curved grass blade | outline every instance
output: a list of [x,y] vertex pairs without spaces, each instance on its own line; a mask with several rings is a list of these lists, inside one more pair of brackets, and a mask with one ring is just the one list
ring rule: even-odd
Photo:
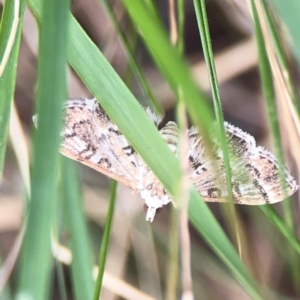
[[[285,51],[284,51],[282,43],[278,34],[278,28],[276,28],[276,24],[274,18],[271,13],[269,8],[264,1],[261,3],[268,27],[276,53],[283,74],[285,74],[284,78],[286,81],[287,86],[294,105],[299,116],[300,112],[299,107],[299,97],[297,94],[295,84],[292,79],[292,75],[289,66]],[[300,254],[299,250],[300,244],[296,237],[294,231],[293,234],[278,214],[273,208],[266,207],[263,211],[270,219],[289,241],[296,251]],[[288,223],[291,224],[291,222]]]
[[[269,55],[266,45],[268,42],[268,32],[263,33],[263,23],[265,18],[264,11],[261,6],[261,2],[251,0],[251,6],[254,23],[254,27],[258,46],[259,65],[264,97],[266,104],[272,139],[276,156],[278,160],[281,180],[283,185],[285,180],[284,167],[284,159],[280,131],[278,121],[278,115],[276,101],[276,96],[273,83],[273,76],[271,66],[271,55]],[[290,227],[289,234],[292,230],[293,224],[293,217],[291,203],[290,201],[285,201],[282,203],[285,221],[288,227]],[[296,282],[299,282],[299,273],[298,268],[295,267],[295,263],[290,265],[292,271],[292,275],[295,287],[297,286]],[[292,262],[297,259],[295,252],[292,249],[292,245],[297,248],[297,244],[293,243],[294,244],[288,244],[288,252]],[[284,232],[282,225],[274,221],[274,213],[271,214],[271,220],[277,225],[276,227],[291,241],[285,230]],[[268,216],[269,211],[265,208],[262,208],[263,212]]]
[[163,110],[160,104],[156,99],[146,78],[141,67],[136,58],[133,47],[130,44],[129,40],[124,32],[121,27],[110,3],[108,0],[103,0],[101,1],[107,12],[113,24],[115,29],[125,48],[129,59],[129,64],[132,70],[137,77],[141,86],[151,102],[155,111],[159,115],[163,115]]
[[288,241],[289,243],[300,256],[300,243],[295,236],[294,232],[288,226],[277,212],[274,207],[269,205],[265,205],[260,207],[263,212],[267,217],[274,225],[283,235]]
[[261,3],[264,14],[272,41],[280,66],[283,72],[285,81],[286,84],[294,105],[298,114],[298,118],[300,119],[300,107],[299,98],[296,87],[295,82],[293,82],[293,78],[291,70],[290,71],[287,55],[284,49],[279,33],[278,26],[275,21],[274,15],[271,13],[270,8],[263,0]]
[[275,153],[281,168],[281,176],[284,177],[282,168],[284,159],[281,145],[281,141],[276,107],[275,102],[276,97],[274,89],[273,82],[272,73],[265,45],[265,42],[260,24],[257,13],[255,5],[253,0],[251,0],[251,4],[254,22],[255,27],[255,31],[257,42],[259,58],[259,64],[262,86],[265,100],[268,113],[269,122],[273,140]]
[[4,5],[3,13],[2,18],[0,29],[0,37],[3,42],[0,46],[0,77],[1,77],[6,66],[14,44],[17,33],[19,21],[20,7],[20,0],[14,1],[6,1]]
[[225,236],[223,231],[220,226],[217,222],[212,222],[213,216],[211,212],[205,203],[197,197],[198,192],[194,188],[191,192],[189,207],[189,218],[194,226],[202,235],[211,247],[217,254],[221,259],[229,268],[237,280],[244,288],[249,295],[254,299],[264,299],[260,295],[257,284],[250,274],[245,268],[239,258],[236,251],[231,243],[228,243],[228,238]]
[[194,0],[194,5],[196,13],[198,25],[199,30],[205,59],[211,87],[214,105],[215,112],[222,149],[224,158],[224,162],[226,173],[227,188],[228,192],[228,196],[232,203],[231,202],[232,211],[234,211],[232,190],[231,179],[231,175],[228,150],[224,125],[224,119],[222,110],[222,106],[219,92],[218,81],[215,67],[213,54],[211,44],[211,40],[208,25],[206,12],[205,1],[201,0]]
[[114,209],[115,204],[116,194],[117,182],[113,180],[111,184],[110,195],[110,199],[108,211],[106,219],[103,237],[101,241],[101,246],[99,254],[99,263],[98,274],[96,282],[96,285],[94,293],[94,298],[92,299],[96,300],[100,298],[103,278],[105,267],[107,252],[109,245],[111,226],[112,226]]
[[[192,119],[193,123],[201,129],[207,129],[211,127],[211,123],[213,119],[211,110],[206,97],[199,89],[192,78],[190,71],[178,52],[170,43],[162,24],[148,12],[147,7],[144,1],[130,0],[122,0],[125,6],[132,19],[136,25],[143,38],[145,43],[157,66],[177,96],[183,96],[187,109]],[[207,133],[203,131],[203,135],[207,137]]]
[[[1,60],[1,64],[3,67],[0,77],[0,152],[0,182],[1,180],[5,153],[7,140],[8,130],[10,115],[11,103],[13,99],[16,79],[16,71],[18,55],[20,43],[22,24],[25,1],[22,0],[19,4],[19,10],[18,17],[20,20],[16,35],[13,39],[14,43],[11,49],[12,36],[11,36],[15,15],[15,5],[14,1],[7,1],[6,0],[1,18],[0,36],[1,44],[0,42]],[[5,58],[5,52],[11,54]]]
[[62,103],[65,98],[66,92],[66,55],[69,0],[43,1],[43,18],[40,29],[40,40],[37,97],[38,101],[39,127],[34,137],[34,162],[31,175],[31,201],[29,211],[28,220],[20,262],[19,277],[17,292],[17,298],[22,299],[26,297],[32,299],[46,299],[49,291],[51,268],[50,231],[56,204],[57,194],[57,181],[59,157],[60,132],[62,116]]
[[[284,173],[284,157],[283,153],[281,137],[280,132],[278,121],[278,114],[275,101],[276,97],[275,91],[274,89],[272,72],[267,51],[265,44],[266,43],[263,34],[259,18],[254,1],[254,0],[251,1],[252,12],[258,48],[260,72],[264,96],[266,104],[271,132],[275,153],[279,163],[280,170],[280,174],[283,185],[285,176]],[[285,214],[285,218],[287,223],[292,227],[292,212],[290,202],[286,201],[283,203]]]
[[[173,206],[171,210],[170,230],[168,234],[168,244],[169,244],[167,265],[166,266],[167,270],[166,275],[168,279],[166,284],[165,299],[174,299],[178,298],[178,291],[183,298],[185,293],[189,293],[193,294],[191,275],[190,269],[191,261],[188,259],[190,255],[190,249],[187,249],[186,244],[188,247],[190,243],[185,243],[184,237],[190,238],[188,234],[184,236],[183,232],[185,229],[188,233],[188,221],[187,217],[183,220],[182,215],[187,216],[189,196],[188,191],[189,186],[186,179],[187,166],[187,161],[185,160],[186,148],[186,143],[187,117],[185,105],[181,95],[179,94],[176,100],[176,119],[180,133],[178,148],[178,158],[184,174],[181,183],[181,191],[179,197],[175,200],[180,203],[180,210],[179,210]],[[184,4],[182,0],[175,2],[175,0],[169,1],[170,39],[181,57],[183,57],[184,45]],[[185,291],[188,286],[189,292]],[[177,3],[177,16],[176,13],[176,5]],[[178,261],[180,261],[180,265],[178,265]]]
[[299,31],[300,23],[299,16],[300,6],[300,2],[296,0],[292,0],[285,2],[278,0],[269,0],[276,7],[281,20],[285,24],[286,32],[289,38],[287,40],[291,43],[291,48],[298,62],[298,68],[300,61],[300,40]]
[[230,160],[224,124],[224,120],[218,84],[218,80],[214,60],[208,23],[206,11],[205,0],[194,0],[194,4],[203,50],[207,68],[207,70],[211,88],[214,106],[215,114],[217,122],[219,138],[220,138],[220,143],[223,153],[224,163],[226,175],[226,181],[229,201],[228,206],[224,207],[223,211],[231,232],[239,251],[240,256],[243,249],[241,249],[239,231],[236,217],[235,206],[233,200],[231,176]]

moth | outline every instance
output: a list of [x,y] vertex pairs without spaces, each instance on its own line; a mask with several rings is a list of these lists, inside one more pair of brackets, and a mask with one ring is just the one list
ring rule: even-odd
[[[158,209],[169,203],[172,199],[168,193],[152,171],[128,142],[125,137],[104,111],[96,99],[75,99],[67,101],[64,107],[65,111],[65,120],[61,135],[61,153],[66,156],[90,167],[122,183],[141,195],[147,207],[146,220],[152,222]],[[226,122],[224,123],[230,156],[230,163],[233,200],[236,204],[257,205],[276,203],[297,192],[298,186],[295,180],[285,168],[284,173],[284,182],[282,182],[279,169],[279,165],[274,155],[262,147],[258,146],[252,136],[238,128]],[[188,177],[191,182],[207,202],[227,202],[228,195],[225,170],[222,149],[215,140],[209,150],[198,132],[197,128],[193,127],[188,130],[187,152],[188,166]],[[159,132],[175,155],[177,155],[179,136],[179,131],[175,122],[169,122]],[[148,115],[158,125],[160,119],[147,108]]]

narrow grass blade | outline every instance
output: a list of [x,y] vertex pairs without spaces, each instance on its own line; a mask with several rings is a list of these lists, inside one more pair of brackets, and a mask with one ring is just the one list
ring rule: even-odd
[[276,97],[273,84],[272,73],[265,45],[265,41],[263,35],[255,6],[254,1],[251,1],[253,17],[257,42],[259,58],[259,63],[260,73],[263,91],[267,109],[268,111],[269,122],[272,133],[272,136],[276,155],[280,164],[283,165],[283,156],[282,152],[280,135],[279,130],[278,120],[275,102]]
[[291,0],[287,2],[282,1],[278,0],[271,0],[268,2],[272,3],[276,7],[281,20],[285,24],[286,32],[289,38],[287,40],[291,43],[291,48],[298,62],[298,68],[300,61],[300,38],[299,34],[300,22],[299,18],[300,4],[299,0]]
[[[186,161],[187,143],[187,130],[188,124],[185,103],[181,93],[179,92],[176,101],[176,119],[180,133],[179,137],[178,152],[178,158],[183,171],[183,175],[180,188],[181,190],[176,201],[180,206],[180,210],[179,210],[173,206],[171,212],[171,216],[169,236],[169,246],[166,278],[168,278],[167,282],[165,295],[166,299],[173,299],[178,298],[178,291],[183,298],[187,287],[186,282],[188,282],[189,293],[193,296],[190,267],[191,261],[183,259],[190,256],[189,240],[186,244],[186,240],[182,237],[186,237],[183,232],[182,228],[184,225],[184,229],[188,228],[188,220],[186,217],[183,225],[182,216],[183,215],[187,216],[189,197],[189,185],[187,177],[187,166],[188,162]],[[184,26],[185,22],[184,17],[184,2],[180,0],[180,1],[171,0],[169,3],[170,39],[172,43],[182,59],[184,52]],[[188,233],[187,239],[191,238]]]
[[63,266],[61,262],[57,261],[56,260],[55,265],[56,272],[58,279],[58,288],[61,300],[68,300],[67,294],[67,290],[64,275],[63,270]]
[[269,205],[264,205],[266,206],[261,206],[261,209],[266,216],[283,235],[288,241],[289,243],[300,256],[300,243],[295,236],[294,232],[288,226],[277,212],[274,207]]
[[195,227],[202,235],[211,247],[229,268],[234,276],[247,292],[254,299],[263,299],[258,290],[258,287],[254,280],[250,274],[245,268],[243,264],[240,260],[238,256],[236,251],[231,243],[229,243],[228,238],[224,235],[223,231],[218,223],[210,221],[213,217],[211,212],[203,201],[199,199],[197,190],[192,189],[191,194],[189,205],[189,218],[192,223]]
[[268,27],[269,31],[278,60],[281,68],[284,74],[285,83],[287,84],[288,90],[292,99],[293,104],[297,108],[296,110],[298,114],[298,118],[300,118],[300,107],[299,98],[296,87],[295,83],[293,80],[293,75],[289,66],[289,61],[281,40],[280,33],[278,29],[278,25],[275,20],[274,15],[271,13],[269,5],[268,6],[263,0],[261,3],[264,13]]
[[3,73],[9,59],[16,37],[18,28],[19,21],[20,7],[20,0],[14,1],[6,1],[4,6],[1,24],[0,34],[2,43],[0,45],[0,78]]
[[[270,65],[269,58],[265,44],[265,39],[262,31],[260,22],[254,1],[251,1],[252,12],[253,16],[255,30],[258,48],[260,73],[262,83],[263,91],[267,109],[272,138],[274,146],[275,153],[279,163],[282,182],[284,184],[285,177],[284,170],[284,157],[282,147],[281,137],[280,132],[278,121],[278,113],[276,107],[276,95],[274,90],[273,81],[272,71]],[[292,223],[292,213],[291,209],[290,202],[286,201],[283,203],[285,214],[286,221],[291,227]]]
[[186,104],[187,109],[194,123],[201,129],[207,129],[211,127],[212,117],[212,112],[209,106],[206,98],[196,85],[192,79],[190,71],[178,52],[170,43],[162,24],[148,12],[147,7],[144,1],[132,0],[122,0],[127,10],[142,36],[149,51],[161,72],[170,85],[176,95],[182,95]]
[[66,94],[66,54],[69,1],[54,0],[54,1],[43,1],[43,20],[40,27],[40,38],[37,97],[38,101],[39,127],[34,137],[34,161],[31,176],[31,203],[29,209],[28,220],[20,262],[19,277],[17,292],[17,298],[46,299],[49,293],[49,285],[51,270],[50,231],[56,204],[59,155],[60,133],[62,114],[62,103]]
[[[0,180],[1,180],[8,133],[9,120],[10,116],[11,103],[13,99],[16,79],[16,71],[21,33],[23,16],[25,1],[21,0],[19,4],[19,10],[18,17],[20,20],[15,38],[11,41],[12,28],[15,16],[15,5],[14,1],[6,1],[4,7],[1,18],[0,32],[0,36],[1,44],[0,42],[1,64],[2,69],[0,76],[0,152]],[[5,53],[11,54],[7,58]],[[12,49],[10,43],[13,42]]]
[[129,64],[132,70],[135,74],[143,90],[148,98],[151,102],[155,110],[158,115],[163,115],[163,110],[160,104],[156,99],[147,80],[139,63],[137,60],[136,55],[133,48],[130,44],[130,42],[126,34],[122,29],[119,23],[111,5],[108,0],[100,1],[105,8],[110,18],[119,37],[120,38],[127,53],[129,61]]
[[76,299],[92,299],[94,287],[95,286],[92,275],[93,262],[86,222],[81,196],[81,194],[75,162],[65,158],[62,158],[62,184],[64,207],[64,214],[66,217],[66,224],[71,236],[71,240],[70,247],[72,254],[71,272],[72,282]]
[[101,246],[99,254],[99,264],[97,280],[96,281],[96,285],[94,293],[94,298],[92,299],[96,300],[100,298],[101,291],[102,287],[103,277],[105,269],[106,259],[108,249],[109,245],[110,235],[113,219],[114,208],[115,204],[116,194],[117,183],[116,181],[112,181],[111,186],[110,199],[108,211],[106,219],[103,237],[101,242]]
[[[228,150],[224,126],[224,119],[222,110],[222,106],[219,92],[218,81],[214,61],[208,24],[207,19],[205,1],[203,0],[194,0],[194,5],[196,13],[198,25],[199,30],[205,59],[213,98],[215,113],[216,118],[220,137],[224,159],[224,163],[226,172],[226,176],[228,195],[229,199],[233,200],[231,181],[231,175]],[[234,212],[234,205],[232,203],[232,208]]]
[[230,160],[225,130],[224,125],[224,120],[222,106],[221,102],[217,76],[212,48],[207,16],[206,11],[206,6],[204,0],[194,0],[194,5],[196,13],[199,31],[202,43],[202,46],[206,63],[213,99],[215,114],[217,122],[218,132],[220,140],[223,153],[226,176],[226,179],[229,203],[223,210],[225,216],[232,235],[239,250],[240,255],[242,251],[240,244],[239,230],[236,218],[235,207],[233,200],[233,196],[232,189]]
[[[264,97],[266,104],[272,137],[275,153],[279,163],[279,167],[282,184],[284,185],[285,180],[284,165],[284,159],[280,131],[278,121],[278,113],[276,107],[276,96],[273,84],[273,78],[276,74],[273,75],[271,67],[272,59],[270,52],[273,51],[273,46],[268,38],[269,34],[266,27],[267,27],[264,23],[266,17],[264,13],[267,11],[262,9],[261,2],[252,0],[251,5],[255,31],[257,41],[259,58],[259,65]],[[293,217],[291,203],[290,201],[285,201],[282,203],[284,214],[284,218],[287,225],[289,227],[293,230]],[[297,286],[296,282],[299,282],[299,272],[294,263],[290,267],[292,271],[292,275],[295,286]],[[296,261],[295,253],[292,249],[292,244],[287,244],[288,248],[289,257],[295,257],[291,260]],[[286,234],[281,225],[275,222],[279,230],[289,238],[290,236]],[[265,213],[270,211],[264,208],[262,209]],[[274,214],[272,214],[272,220],[274,220]],[[266,48],[268,44],[270,48]],[[291,242],[291,239],[287,240]],[[293,245],[295,247],[294,242]]]
[[185,11],[184,7],[185,3],[184,0],[178,0],[177,8],[178,22],[178,34],[177,47],[179,54],[183,55],[184,53],[184,37],[185,19]]
[[177,292],[178,288],[177,288],[179,280],[179,271],[180,271],[178,262],[179,260],[179,235],[178,231],[179,227],[178,225],[179,221],[179,211],[173,207],[171,213],[171,217],[169,237],[169,245],[168,254],[167,269],[166,274],[168,279],[166,286],[166,292],[165,299],[176,299]]

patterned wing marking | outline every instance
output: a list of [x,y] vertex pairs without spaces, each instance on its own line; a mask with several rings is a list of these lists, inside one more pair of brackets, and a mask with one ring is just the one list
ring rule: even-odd
[[[240,129],[229,124],[225,123],[226,134],[230,156],[230,160],[232,188],[234,202],[239,204],[256,205],[271,203],[275,203],[283,200],[288,196],[292,195],[298,188],[295,179],[285,170],[285,182],[286,188],[284,189],[280,180],[278,165],[276,159],[272,154],[260,147],[256,147],[254,138]],[[189,143],[190,179],[204,199],[209,202],[223,202],[227,201],[228,192],[227,191],[225,168],[221,149],[215,141],[212,148],[212,153],[209,153],[202,140],[198,135],[197,129],[191,128],[189,132]]]
[[254,137],[249,134],[234,126],[227,122],[224,122],[225,127],[226,131],[226,136],[229,148],[238,158],[244,158],[249,157],[254,150],[255,152],[256,147],[256,143]]
[[224,174],[224,166],[221,159],[217,155],[216,146],[212,144],[212,149],[209,150],[204,143],[202,137],[199,136],[198,131],[194,126],[188,132],[189,139],[188,144],[189,154],[188,152],[189,166],[189,178],[201,195],[207,201],[225,202],[228,194],[227,191],[226,182]]
[[76,99],[67,101],[64,107],[66,112],[65,120],[65,124],[61,134],[62,138],[61,149],[62,154],[70,158],[78,161],[128,186],[133,189],[136,189],[138,184],[138,176],[136,154],[132,147],[118,129],[118,128],[110,119],[95,99]]
[[298,187],[296,180],[292,177],[286,169],[283,170],[284,174],[284,183],[281,179],[279,165],[274,155],[262,147],[257,147],[255,153],[251,156],[251,160],[249,162],[255,175],[255,184],[260,187],[265,201],[264,203],[259,203],[257,204],[272,203],[276,203],[281,201],[295,193],[297,191]]

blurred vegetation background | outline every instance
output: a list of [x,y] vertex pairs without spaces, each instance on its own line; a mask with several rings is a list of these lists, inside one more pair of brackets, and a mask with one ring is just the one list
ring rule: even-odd
[[[104,230],[111,192],[109,178],[95,171],[57,156],[57,174],[54,167],[48,195],[55,205],[29,211],[30,189],[34,206],[39,172],[33,162],[44,155],[47,160],[50,156],[32,143],[33,129],[32,117],[36,112],[36,100],[47,92],[50,109],[53,96],[100,98],[92,90],[98,84],[100,90],[111,89],[98,80],[97,72],[84,75],[71,57],[76,50],[63,40],[55,40],[55,32],[45,31],[46,38],[38,37],[43,24],[39,9],[42,1],[32,0],[20,20],[22,25],[19,54],[12,52],[12,68],[17,63],[15,86],[13,70],[5,82],[5,71],[0,88],[0,105],[11,98],[3,93],[12,90],[13,103],[7,145],[3,126],[2,151],[5,155],[0,188],[0,299],[25,299],[26,293],[34,299],[82,299],[98,298],[94,290],[100,246],[108,246],[104,269],[101,299],[193,299],[216,299],[300,299],[299,202],[298,195],[274,206],[276,211],[255,207],[236,205],[233,217],[239,229],[238,237],[233,233],[224,204],[208,204],[209,208],[237,250],[246,271],[237,264],[229,246],[219,247],[214,241],[214,224],[189,225],[182,229],[171,204],[165,207],[152,224],[145,222],[142,199],[120,183],[117,187],[116,200],[109,242],[103,243]],[[295,15],[300,12],[300,6],[295,0],[283,5],[278,1],[208,0],[206,6],[210,35],[217,72],[224,119],[254,136],[258,144],[281,154],[277,141],[281,141],[285,163],[293,176],[297,177],[299,168],[299,113],[298,86],[299,38],[297,29],[300,25]],[[138,35],[141,31],[130,11],[130,1],[72,0],[70,6],[72,13],[82,28],[143,106],[156,107],[166,113],[163,123],[176,119],[177,96],[169,80],[157,62],[147,43]],[[207,99],[211,99],[210,85],[200,39],[195,10],[196,1],[175,1],[175,14],[184,15],[184,31],[178,33],[183,45],[184,57],[195,81]],[[161,19],[170,40],[174,29],[170,24],[174,12],[171,1],[141,1],[151,15]],[[57,58],[62,69],[67,55],[71,65],[67,70],[67,83],[54,90],[57,77],[42,77],[47,71],[47,42],[54,44],[48,60],[55,59],[55,51],[59,52]],[[277,101],[270,104],[265,101],[266,87],[262,85],[259,69],[266,64],[267,58],[275,87],[267,87],[275,91]],[[4,21],[14,22],[13,8],[18,1],[6,1],[5,6],[12,5],[10,17],[4,14],[2,2],[1,37],[1,50],[7,48],[9,38],[5,39]],[[262,30],[267,56],[264,61],[257,51],[258,25]],[[52,12],[59,19],[47,20],[52,24],[64,19],[64,15],[58,17],[61,7],[52,5]],[[87,58],[82,54],[82,65],[98,64],[98,57]],[[35,255],[33,241],[39,241],[44,255]],[[29,214],[28,230],[24,237],[27,212],[39,215],[34,221]],[[188,272],[181,266],[190,251],[191,255]],[[258,20],[252,21],[251,6],[257,8]],[[121,31],[132,50],[132,58],[128,53],[128,48],[120,36]],[[58,116],[48,123],[50,130],[56,124],[60,125]],[[131,58],[138,64],[145,81],[139,76]],[[1,123],[8,117],[7,110],[3,105]],[[65,23],[67,40],[75,39],[68,29]],[[281,134],[274,135],[274,122],[278,124]],[[122,92],[116,91],[115,98],[127,98]],[[30,183],[29,168],[36,183]],[[148,29],[150,34],[155,25],[149,22]],[[272,105],[277,108],[277,115],[272,115]],[[47,80],[54,83],[46,90]],[[82,48],[93,49],[90,45],[83,44]],[[0,66],[6,64],[3,54]],[[109,81],[111,72],[103,75]],[[45,67],[38,74],[38,65]],[[189,113],[193,104],[186,104]],[[198,219],[206,217],[199,211]],[[20,15],[24,4],[20,1]],[[151,104],[151,96],[158,101]],[[191,284],[186,277],[187,273],[191,278]],[[212,109],[212,102],[208,102],[208,107]],[[102,96],[109,102],[107,94]],[[52,106],[60,107],[61,102]]]

